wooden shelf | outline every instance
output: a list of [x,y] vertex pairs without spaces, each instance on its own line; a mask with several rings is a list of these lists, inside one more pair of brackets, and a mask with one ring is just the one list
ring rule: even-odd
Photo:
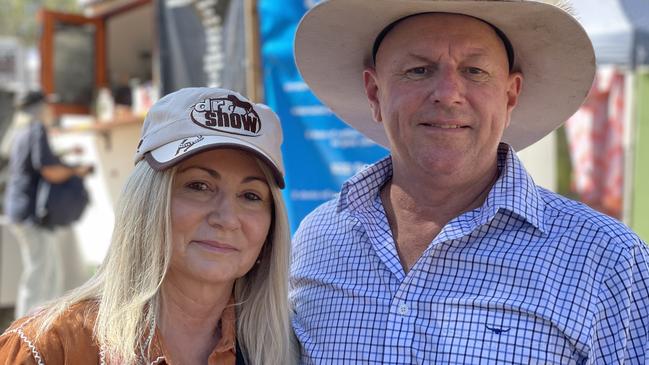
[[146,117],[129,113],[127,114],[123,114],[113,119],[105,121],[100,121],[93,117],[92,122],[63,127],[57,127],[49,128],[49,131],[54,134],[81,132],[95,132],[105,134],[117,128],[132,125],[143,124],[144,118]]
[[91,129],[100,132],[106,132],[119,127],[136,124],[141,124],[144,120],[144,116],[140,116],[131,114],[118,117],[111,120],[105,121],[101,121],[95,120],[95,124],[91,125]]
[[141,116],[130,113],[126,114],[121,114],[117,117],[111,120],[105,121],[101,121],[95,120],[95,123],[91,125],[91,129],[96,132],[100,136],[102,136],[106,145],[106,148],[110,150],[112,147],[112,134],[110,132],[120,127],[127,126],[131,126],[136,125],[141,126],[144,120],[144,116]]

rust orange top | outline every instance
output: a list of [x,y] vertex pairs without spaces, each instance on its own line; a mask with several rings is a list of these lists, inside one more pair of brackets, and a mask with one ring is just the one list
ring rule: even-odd
[[[33,321],[38,315],[24,317],[17,320],[0,336],[0,365],[25,365],[42,364],[53,365],[68,364],[72,365],[83,364],[111,364],[110,357],[105,355],[93,337],[93,329],[96,317],[97,306],[95,302],[87,301],[73,305],[57,319],[49,329],[36,340],[35,336],[37,329]],[[236,365],[236,316],[232,297],[229,303],[223,311],[220,322],[221,337],[208,359],[208,365]],[[159,365],[174,365],[165,347],[163,339],[157,328],[149,348],[150,359],[143,363]]]

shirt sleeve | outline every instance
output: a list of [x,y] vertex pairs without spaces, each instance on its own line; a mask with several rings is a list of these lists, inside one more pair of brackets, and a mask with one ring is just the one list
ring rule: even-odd
[[36,125],[32,127],[31,134],[32,132],[31,147],[31,159],[32,167],[36,170],[40,170],[42,167],[60,164],[59,160],[51,150],[46,130],[42,123],[36,123]]
[[27,344],[20,337],[18,333],[10,331],[0,336],[0,365],[34,365],[38,364],[31,352]]
[[592,324],[589,344],[590,350],[587,364],[647,364],[649,357],[649,249],[645,243],[637,239],[632,248],[622,255],[600,289],[598,299],[597,311]]

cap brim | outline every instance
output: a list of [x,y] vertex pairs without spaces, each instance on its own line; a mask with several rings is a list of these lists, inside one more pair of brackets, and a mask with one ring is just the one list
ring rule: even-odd
[[217,136],[211,136],[200,136],[201,140],[193,141],[183,148],[178,146],[188,139],[184,138],[170,142],[144,154],[144,158],[151,167],[158,171],[164,170],[173,166],[201,152],[219,148],[233,148],[238,149],[252,153],[267,165],[272,172],[279,188],[283,189],[285,185],[283,174],[276,163],[263,151],[251,144],[235,137]]
[[586,32],[574,18],[555,6],[533,1],[470,1],[372,0],[330,0],[319,3],[304,16],[297,29],[295,40],[295,60],[302,77],[316,96],[344,121],[374,141],[389,148],[389,143],[382,125],[373,121],[363,84],[362,73],[365,67],[372,66],[372,48],[374,40],[384,27],[396,20],[412,14],[431,12],[442,12],[462,14],[481,19],[499,28],[509,38],[515,53],[514,69],[522,72],[524,80],[518,104],[512,113],[511,122],[501,140],[520,150],[534,143],[558,127],[579,108],[590,89],[596,69],[594,51]]

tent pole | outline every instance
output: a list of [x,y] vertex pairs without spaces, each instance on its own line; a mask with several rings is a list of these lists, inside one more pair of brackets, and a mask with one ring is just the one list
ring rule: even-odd
[[248,98],[255,102],[259,102],[263,100],[261,85],[260,47],[259,34],[259,27],[257,5],[257,0],[244,0],[245,41],[247,58],[246,67],[246,90]]
[[633,225],[632,219],[634,192],[635,141],[635,97],[635,85],[634,68],[625,69],[624,96],[625,101],[624,106],[624,120],[623,143],[624,158],[623,191],[623,208],[622,221],[629,226]]

